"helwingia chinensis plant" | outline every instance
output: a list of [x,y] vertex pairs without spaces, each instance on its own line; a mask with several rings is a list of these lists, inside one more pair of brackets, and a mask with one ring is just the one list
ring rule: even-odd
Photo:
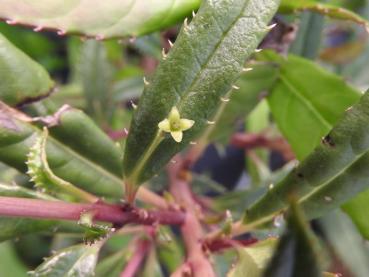
[[192,0],[24,1],[0,1],[0,88],[0,275],[19,277],[27,276],[46,277],[300,277],[369,276],[369,226],[366,213],[369,203],[369,132],[368,23],[364,10],[369,10],[367,1],[263,0]]

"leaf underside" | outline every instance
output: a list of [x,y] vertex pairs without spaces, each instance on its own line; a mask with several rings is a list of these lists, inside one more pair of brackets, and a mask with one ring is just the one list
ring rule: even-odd
[[15,2],[11,0],[6,0],[0,2],[0,18],[6,19],[9,24],[20,24],[33,26],[36,30],[51,29],[58,31],[62,36],[66,33],[75,34],[81,34],[90,37],[94,37],[99,40],[107,38],[112,38],[143,35],[173,25],[197,8],[201,0],[153,0],[149,1],[143,0],[115,0],[101,1],[97,0],[81,1],[76,0],[60,1],[49,1],[45,0],[31,1],[22,0]]

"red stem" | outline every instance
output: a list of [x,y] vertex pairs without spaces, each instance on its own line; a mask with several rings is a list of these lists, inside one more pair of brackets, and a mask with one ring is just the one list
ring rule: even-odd
[[0,197],[0,216],[21,217],[25,217],[46,219],[79,220],[81,213],[89,211],[94,212],[94,220],[101,221],[110,222],[115,224],[122,225],[129,223],[137,223],[150,225],[154,223],[177,225],[181,225],[184,221],[185,216],[183,212],[161,211],[145,211],[147,210],[133,208],[125,211],[121,206],[101,203],[89,204],[70,203],[59,201],[50,201],[34,199],[11,197]]
[[142,262],[151,246],[151,242],[147,239],[142,239],[137,242],[136,250],[135,251],[132,257],[129,261],[127,265],[124,269],[120,276],[121,277],[134,277],[139,270],[139,268]]

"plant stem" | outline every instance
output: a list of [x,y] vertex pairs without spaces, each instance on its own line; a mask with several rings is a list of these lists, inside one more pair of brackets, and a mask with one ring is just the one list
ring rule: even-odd
[[[187,212],[184,224],[181,227],[181,231],[187,252],[187,259],[185,263],[181,268],[186,269],[190,268],[193,277],[213,277],[215,274],[211,264],[204,252],[202,247],[201,238],[204,236],[202,227],[197,217],[196,206],[198,206],[195,202],[187,182],[179,178],[178,178],[183,162],[176,162],[178,163],[169,167],[169,175],[171,187],[171,191],[177,202],[185,208]],[[177,270],[174,276],[182,276],[184,272]]]
[[151,225],[155,223],[173,225],[181,225],[184,221],[185,217],[184,213],[178,211],[174,212],[170,211],[145,211],[147,210],[133,208],[125,212],[121,206],[101,203],[89,204],[84,204],[70,203],[59,201],[51,201],[34,199],[11,197],[0,197],[0,216],[21,217],[60,220],[79,220],[81,213],[89,211],[94,212],[94,220],[108,222],[119,225],[124,225],[130,223],[134,223],[147,225]]
[[137,276],[137,272],[139,271],[141,263],[142,263],[152,244],[150,240],[146,239],[142,239],[137,242],[137,245],[134,253],[132,257],[129,261],[127,265],[124,269],[120,276],[121,277],[132,277]]

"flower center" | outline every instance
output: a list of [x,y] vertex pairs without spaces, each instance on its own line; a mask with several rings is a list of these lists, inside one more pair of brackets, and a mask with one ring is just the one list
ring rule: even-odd
[[172,121],[171,124],[171,130],[175,131],[179,131],[181,129],[180,126],[180,122],[176,120],[177,121]]

